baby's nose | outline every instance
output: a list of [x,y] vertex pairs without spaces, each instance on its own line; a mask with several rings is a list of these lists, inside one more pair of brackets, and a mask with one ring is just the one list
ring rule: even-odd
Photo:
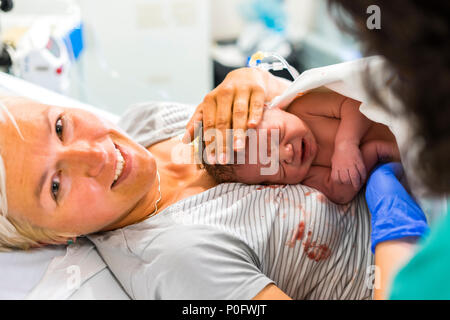
[[291,163],[292,163],[294,156],[294,152],[292,144],[291,145],[290,143],[285,145],[280,148],[280,160],[290,164]]

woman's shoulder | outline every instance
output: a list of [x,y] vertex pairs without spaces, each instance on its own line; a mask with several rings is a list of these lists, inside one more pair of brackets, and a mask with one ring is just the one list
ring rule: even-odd
[[154,101],[135,104],[129,107],[125,113],[121,117],[117,125],[137,142],[146,147],[158,142],[162,141],[182,133],[187,122],[191,116],[194,110],[193,106],[185,104],[172,102],[162,102]]
[[213,252],[222,257],[235,255],[237,251],[241,253],[241,258],[245,258],[249,263],[258,264],[258,259],[253,251],[246,243],[228,233],[213,226],[201,224],[186,224],[178,223],[169,217],[160,217],[155,217],[130,226],[112,231],[90,235],[89,238],[95,245],[104,258],[113,264],[127,257],[132,260],[144,258],[152,262],[169,260],[173,263],[181,263],[186,260],[193,261],[203,260]]
[[[124,129],[125,129],[129,126],[130,122],[134,123],[139,122],[152,120],[159,119],[163,117],[170,121],[170,119],[175,120],[184,115],[191,115],[194,109],[192,105],[174,102],[154,101],[145,102],[134,104],[129,106],[119,120],[118,125]],[[163,116],[169,116],[168,119]]]

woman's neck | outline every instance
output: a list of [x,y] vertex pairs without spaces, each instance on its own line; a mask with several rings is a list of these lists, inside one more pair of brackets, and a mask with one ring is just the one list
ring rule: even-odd
[[217,185],[213,178],[205,170],[198,168],[197,164],[175,164],[159,163],[157,159],[157,162],[161,179],[161,200],[158,206],[158,211],[162,210],[174,203],[191,196],[205,191]]
[[148,193],[138,201],[135,205],[122,215],[119,219],[105,227],[99,231],[109,231],[124,227],[141,221],[148,217],[150,215],[155,212],[155,204],[158,203],[158,211],[160,211],[160,201],[158,201],[160,197],[158,178],[156,175],[155,182]]
[[148,194],[139,205],[136,209],[136,214],[130,214],[130,218],[134,219],[133,223],[139,222],[145,219],[155,211],[155,203],[160,199],[157,205],[157,210],[156,214],[173,204],[183,199],[205,191],[217,185],[213,178],[205,170],[201,169],[193,161],[174,161],[172,157],[183,154],[186,160],[193,146],[184,144],[178,138],[173,138],[156,144],[148,148],[155,158],[160,178],[158,184],[158,179]]

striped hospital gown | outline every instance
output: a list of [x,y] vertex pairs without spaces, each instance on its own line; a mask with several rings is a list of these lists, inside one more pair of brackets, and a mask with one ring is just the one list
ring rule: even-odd
[[[145,221],[117,230],[90,236],[104,259],[130,296],[136,299],[251,299],[269,283],[273,283],[293,299],[370,299],[372,295],[373,257],[369,249],[370,216],[362,193],[349,205],[338,205],[331,202],[322,194],[314,189],[301,185],[262,186],[227,183],[180,201]],[[127,113],[121,121],[122,127],[139,142],[146,146],[181,133],[191,110],[182,105],[166,104],[142,104]]]

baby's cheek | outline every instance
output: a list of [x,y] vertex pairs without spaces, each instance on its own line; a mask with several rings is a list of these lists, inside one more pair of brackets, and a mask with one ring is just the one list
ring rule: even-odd
[[294,166],[289,166],[289,168],[285,169],[286,171],[286,177],[284,182],[283,180],[283,183],[288,184],[296,184],[300,183],[305,179],[307,172],[308,171],[303,168]]
[[265,181],[267,177],[263,176],[260,172],[258,168],[259,166],[257,165],[243,164],[239,165],[236,165],[234,168],[233,181],[238,182],[249,184],[259,184]]

